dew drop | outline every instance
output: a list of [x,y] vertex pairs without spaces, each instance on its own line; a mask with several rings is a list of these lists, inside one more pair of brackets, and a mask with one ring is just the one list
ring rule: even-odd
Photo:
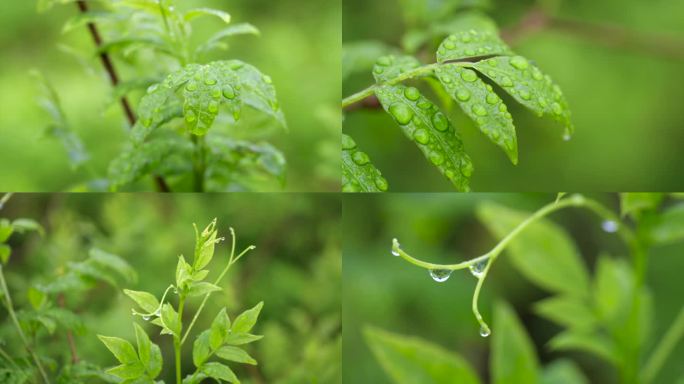
[[208,85],[215,85],[217,82],[217,80],[213,78],[206,78],[204,81],[205,84]]
[[525,89],[521,89],[519,93],[521,98],[524,100],[530,100],[531,96],[530,92],[529,91]]
[[405,104],[396,103],[389,106],[389,111],[390,113],[400,125],[405,125],[409,123],[413,117],[413,113],[411,109]]
[[354,153],[352,157],[353,161],[357,164],[359,165],[363,165],[367,164],[371,161],[370,160],[368,156],[365,152],[359,151],[355,153]]
[[512,80],[508,77],[504,76],[501,80],[501,85],[505,87],[509,87],[513,86],[513,84]]
[[471,56],[475,55],[475,51],[472,49],[468,49],[464,51],[467,56]]
[[436,269],[434,270],[429,270],[429,275],[430,273],[431,278],[437,282],[445,282],[450,276],[452,272],[452,270],[444,269]]
[[491,333],[490,329],[487,326],[483,325],[482,325],[479,332],[481,337],[488,337]]
[[414,87],[409,87],[405,89],[404,94],[407,99],[414,101],[418,100],[420,96],[420,92]]
[[477,115],[478,116],[487,116],[488,113],[487,112],[486,108],[479,104],[475,104],[472,108],[473,113]]
[[461,89],[457,91],[456,96],[460,101],[467,101],[470,99],[471,95],[471,94],[468,90],[464,89]]
[[381,191],[387,191],[388,187],[388,183],[386,179],[384,177],[380,176],[378,176],[375,180],[375,184],[377,188]]
[[343,135],[342,138],[342,149],[347,150],[348,150],[352,149],[356,147],[356,143],[355,142],[351,137],[347,135]]
[[489,104],[496,104],[498,101],[498,97],[493,93],[489,93],[486,97],[486,102]]
[[374,73],[377,74],[382,74],[384,72],[384,68],[380,67],[381,66],[376,66],[373,70]]
[[429,143],[430,139],[428,132],[424,129],[420,128],[422,129],[418,129],[414,132],[413,137],[415,140],[417,142],[424,145]]
[[400,245],[397,239],[395,237],[393,240],[393,245],[391,250],[391,254],[396,257],[400,256],[400,253],[394,248],[399,248],[400,246]]
[[444,47],[449,50],[451,50],[455,49],[456,45],[450,40],[449,40],[444,43]]
[[481,261],[470,266],[469,268],[472,275],[479,279],[483,276],[487,263],[487,259]]
[[141,317],[144,319],[142,320],[148,321],[150,320],[150,316],[145,315]]
[[217,113],[218,111],[218,103],[214,101],[213,101],[209,103],[208,107],[208,111],[212,113]]
[[383,66],[387,66],[391,65],[392,61],[392,58],[389,56],[382,56],[384,57],[380,57],[377,61],[377,64]]
[[463,34],[462,38],[461,36],[461,41],[465,43],[466,43],[470,42],[472,38],[471,37],[469,34]]
[[191,110],[190,110],[186,112],[185,117],[185,121],[189,123],[196,121],[196,117],[195,113]]
[[514,56],[509,61],[510,65],[517,69],[522,70],[527,69],[529,65],[528,61],[523,57],[521,56]]
[[430,160],[433,164],[437,166],[441,165],[444,161],[444,156],[439,152],[435,151],[431,151],[429,155]]
[[447,130],[449,126],[448,120],[444,114],[440,112],[436,113],[432,116],[432,122],[437,130],[443,132]]
[[564,141],[570,141],[572,137],[569,133],[564,133],[563,138]]
[[197,84],[195,82],[191,82],[186,86],[186,90],[192,92],[197,90]]
[[224,87],[222,92],[224,97],[228,98],[229,99],[234,99],[236,95],[235,92],[235,91],[232,86],[228,85]]
[[270,76],[266,75],[263,76],[263,81],[267,84],[272,84],[272,80]]
[[619,225],[618,223],[612,220],[606,220],[602,222],[601,226],[604,231],[608,233],[614,233],[618,231]]
[[342,188],[342,192],[358,192],[361,190],[360,189],[357,183],[353,182],[349,182],[351,183],[346,183]]
[[461,77],[464,81],[469,82],[474,82],[476,79],[477,81],[477,76],[475,72],[471,70],[467,69],[464,69],[461,73]]

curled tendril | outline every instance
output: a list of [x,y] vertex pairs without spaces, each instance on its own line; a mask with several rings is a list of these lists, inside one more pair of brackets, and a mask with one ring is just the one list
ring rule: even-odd
[[164,301],[168,293],[172,288],[175,289],[177,288],[172,284],[167,287],[167,288],[164,293],[158,307],[155,311],[148,313],[143,313],[139,312],[134,309],[132,309],[132,314],[136,316],[140,316],[144,318],[149,318],[155,316],[160,316],[161,312],[161,309],[164,303]]

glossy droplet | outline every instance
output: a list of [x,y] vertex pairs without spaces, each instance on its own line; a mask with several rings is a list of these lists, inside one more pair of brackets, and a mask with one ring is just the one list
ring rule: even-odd
[[563,138],[564,141],[570,141],[572,137],[569,133],[564,133]]
[[229,85],[228,85],[224,87],[222,92],[224,97],[228,98],[229,99],[233,99],[237,96],[233,87]]
[[266,75],[263,76],[263,81],[267,84],[272,84],[272,80],[270,76]]
[[428,132],[424,129],[420,128],[422,129],[418,129],[414,132],[413,137],[415,140],[417,142],[424,145],[429,143],[430,139]]
[[380,67],[381,66],[376,66],[373,70],[374,73],[377,74],[382,74],[384,72],[384,68]]
[[441,165],[444,161],[444,157],[440,152],[432,151],[429,155],[430,161],[435,165]]
[[502,76],[501,82],[500,82],[502,86],[506,87],[510,87],[514,85],[513,84],[512,80],[508,77],[504,76],[503,78]]
[[386,179],[384,177],[380,176],[375,179],[375,184],[377,188],[381,191],[387,191],[388,187],[388,183]]
[[466,55],[471,56],[475,55],[476,52],[472,49],[466,49],[465,52]]
[[391,254],[394,256],[400,256],[400,253],[394,249],[400,247],[400,245],[397,239],[395,237],[393,240],[393,245],[391,250]]
[[387,66],[391,65],[392,61],[392,58],[389,56],[383,56],[378,59],[377,62],[378,65]]
[[456,45],[450,40],[449,40],[445,42],[444,45],[445,48],[451,50],[455,49]]
[[418,100],[420,96],[420,92],[414,87],[409,87],[405,89],[404,94],[407,99],[414,101]]
[[208,107],[208,111],[212,113],[217,113],[218,111],[218,103],[214,101],[213,101],[209,103]]
[[489,104],[495,104],[498,102],[498,98],[496,94],[492,93],[489,93],[486,97],[486,102]]
[[456,96],[458,100],[463,101],[467,101],[471,98],[471,94],[468,90],[464,89],[461,89],[457,91]]
[[367,154],[361,151],[357,151],[359,152],[354,153],[352,157],[353,161],[357,164],[359,165],[363,165],[367,164],[371,161],[370,160]]
[[474,82],[476,79],[477,81],[477,76],[475,72],[471,70],[467,69],[464,69],[461,73],[461,77],[464,81],[469,82]]
[[442,132],[446,131],[449,127],[449,125],[448,121],[446,117],[443,113],[439,112],[435,113],[432,117],[432,122],[437,130]]
[[148,94],[151,93],[155,92],[159,87],[159,84],[155,84],[149,87],[148,86],[147,92]]
[[562,113],[562,108],[559,103],[554,102],[551,105],[552,112],[557,115],[563,114]]
[[150,118],[146,118],[142,120],[142,124],[146,127],[149,127],[151,125],[152,121]]
[[530,92],[529,91],[525,89],[521,89],[519,93],[521,98],[524,100],[530,100],[531,96]]
[[463,34],[461,38],[461,41],[465,43],[467,43],[471,41],[472,39],[472,37],[468,34]]
[[348,150],[352,149],[356,147],[356,143],[355,142],[351,137],[347,135],[343,135],[342,138],[342,149],[347,150]]
[[617,222],[610,220],[606,220],[602,222],[601,226],[604,231],[610,233],[614,233],[618,231],[619,225]]
[[481,337],[488,337],[491,333],[490,329],[487,326],[483,325],[482,325],[479,332]]
[[451,276],[452,272],[452,270],[442,269],[438,269],[434,270],[429,270],[429,273],[432,279],[438,282],[445,282]]
[[535,80],[539,80],[538,81],[543,79],[543,76],[541,72],[536,68],[535,67],[532,71],[532,76]]
[[487,260],[483,260],[470,266],[469,268],[472,275],[479,279],[480,278],[482,277],[487,264]]
[[191,110],[190,110],[186,112],[185,117],[185,121],[189,123],[195,122],[197,118],[195,113]]
[[422,109],[427,109],[431,108],[432,104],[430,102],[426,101],[421,101],[417,103],[417,106]]
[[197,89],[198,88],[196,83],[194,82],[189,82],[186,87],[186,90],[189,91],[196,91]]
[[390,106],[389,109],[390,114],[394,117],[397,122],[402,125],[405,125],[409,123],[413,117],[413,111],[407,105],[399,103],[395,103]]
[[461,173],[467,178],[468,178],[472,175],[473,171],[473,166],[471,162],[462,162],[461,167]]
[[528,61],[523,57],[519,56],[514,56],[509,61],[510,65],[517,69],[522,70],[527,69],[529,65]]
[[217,80],[213,78],[206,78],[204,81],[205,84],[208,85],[215,85],[217,82]]
[[142,315],[143,320],[148,321],[150,320],[150,316],[148,316],[144,315],[143,317]]
[[486,109],[486,108],[479,104],[475,104],[472,108],[473,113],[477,115],[478,116],[486,116],[488,113]]

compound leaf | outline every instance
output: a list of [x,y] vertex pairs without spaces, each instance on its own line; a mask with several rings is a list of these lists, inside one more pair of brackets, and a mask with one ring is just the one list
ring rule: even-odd
[[473,67],[499,85],[520,103],[540,116],[547,115],[565,125],[567,138],[575,129],[570,120],[570,113],[567,103],[558,85],[554,84],[550,77],[542,73],[537,67],[522,56],[514,56],[512,57],[494,57],[474,63]]
[[476,384],[480,382],[474,371],[466,361],[460,356],[452,353],[439,346],[418,338],[399,335],[371,327],[367,327],[364,331],[366,340],[376,358],[380,363],[386,373],[396,384],[430,384],[434,383],[447,384]]
[[473,170],[472,162],[464,150],[461,139],[445,115],[430,101],[426,98],[415,88],[402,85],[379,86],[375,92],[384,109],[388,112],[399,125],[404,133],[410,140],[414,141],[424,155],[458,190],[469,191],[469,180]]
[[379,170],[372,164],[368,155],[364,152],[357,148],[356,142],[348,135],[342,133],[342,192],[385,192],[388,188],[388,183]]
[[490,363],[490,370],[494,383],[537,383],[538,363],[534,347],[524,328],[510,306],[503,302],[498,302],[495,307],[493,323],[494,329],[492,337],[492,349]]
[[444,39],[437,50],[437,61],[441,63],[469,58],[493,55],[511,55],[512,51],[499,37],[495,31],[485,30],[476,31],[472,29],[468,31],[460,31],[453,34]]
[[473,70],[454,64],[447,64],[438,67],[435,71],[438,78],[453,100],[457,102],[466,115],[470,117],[484,134],[488,136],[491,141],[503,149],[513,164],[518,164],[518,153],[516,133],[511,114],[508,111],[506,106],[490,85],[483,82]]
[[415,57],[407,55],[398,56],[390,55],[380,57],[376,62],[373,68],[373,75],[377,83],[382,83],[392,79],[400,75],[401,74],[416,68],[420,66],[421,64]]

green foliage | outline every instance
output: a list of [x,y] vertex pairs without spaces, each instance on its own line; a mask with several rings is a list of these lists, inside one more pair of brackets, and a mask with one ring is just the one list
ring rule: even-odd
[[[278,124],[286,128],[284,115],[279,105],[271,78],[261,73],[256,67],[239,60],[222,60],[202,63],[200,58],[214,51],[227,48],[225,40],[238,35],[260,33],[253,25],[247,23],[231,24],[231,16],[224,11],[207,8],[182,9],[169,1],[138,1],[122,0],[114,2],[96,1],[88,2],[89,11],[81,13],[66,23],[64,31],[95,23],[105,31],[107,38],[97,49],[97,54],[110,55],[134,66],[139,75],[116,86],[115,95],[124,101],[128,94],[149,87],[136,108],[138,117],[120,154],[110,161],[107,184],[110,190],[128,188],[146,176],[154,176],[158,184],[175,190],[220,191],[262,189],[271,185],[283,186],[284,182],[285,159],[281,152],[268,143],[248,141],[243,136],[264,137],[256,133],[239,133],[243,105],[272,118]],[[70,130],[53,89],[46,85],[47,95],[43,104],[52,117],[51,134],[59,138],[67,149],[74,167],[84,164],[89,158],[78,138]],[[203,42],[197,43],[192,37],[192,24],[204,16],[216,17],[228,25]],[[49,9],[52,5],[72,2],[44,0],[39,5],[39,9]],[[142,67],[151,54],[160,65]],[[231,141],[237,149],[226,148],[219,143]],[[92,183],[88,187],[103,187],[102,182]],[[91,176],[96,176],[96,171],[89,169]]]
[[371,192],[382,192],[388,190],[388,185],[386,180],[382,175],[380,171],[371,163],[370,159],[366,153],[357,148],[356,142],[348,135],[342,134],[342,187],[344,192],[354,192],[358,191]]
[[[456,131],[443,113],[414,87],[406,88],[399,82],[424,79],[449,112],[452,101],[459,105],[463,111],[492,142],[503,149],[513,164],[518,163],[518,144],[512,117],[506,105],[489,82],[494,82],[517,101],[540,116],[547,115],[562,123],[565,127],[564,139],[569,140],[574,129],[570,119],[569,109],[560,89],[551,79],[525,58],[516,55],[499,37],[493,22],[478,12],[464,12],[455,19],[427,31],[413,30],[405,36],[404,45],[411,53],[432,37],[444,37],[436,51],[436,63],[424,65],[413,55],[391,54],[378,58],[373,69],[376,84],[343,100],[343,108],[374,94],[388,113],[438,170],[460,191],[468,191],[473,167]],[[386,50],[379,44],[359,42],[344,52],[347,59],[343,64],[343,73],[350,73],[365,67],[370,55]],[[433,16],[459,8],[462,4],[444,2],[442,11],[427,12]],[[427,133],[440,127],[450,131],[436,137]],[[406,99],[404,89],[409,89],[411,98]],[[439,137],[448,137],[452,143],[441,141]],[[421,17],[414,22],[421,24],[426,21]],[[434,116],[439,116],[439,125],[434,122]],[[415,138],[414,132],[422,133]]]
[[490,361],[490,369],[493,379],[492,383],[505,383],[520,382],[533,383],[538,381],[538,374],[539,366],[533,344],[513,310],[506,304],[502,302],[496,305],[494,312],[494,325],[496,329],[492,337],[492,355]]
[[[211,294],[222,289],[217,285],[234,263],[254,247],[250,246],[239,254],[235,255],[235,236],[231,227],[232,246],[227,265],[213,283],[204,281],[211,270],[206,269],[214,257],[216,244],[224,240],[218,233],[215,220],[200,232],[195,225],[196,238],[192,263],[188,263],[183,256],[179,256],[175,274],[175,284],[170,285],[159,300],[151,293],[143,291],[124,290],[124,293],[136,303],[142,312],[134,309],[132,313],[161,328],[161,335],[171,335],[173,339],[177,383],[199,383],[208,378],[236,383],[240,383],[234,372],[223,362],[211,361],[212,356],[230,362],[255,365],[256,361],[240,346],[259,340],[261,336],[251,334],[263,306],[262,302],[238,315],[232,323],[225,308],[220,311],[209,328],[198,335],[193,343],[192,352],[195,369],[193,373],[184,378],[181,377],[181,360],[182,346]],[[128,341],[116,337],[98,336],[120,364],[106,371],[110,374],[131,382],[153,382],[160,373],[163,362],[160,348],[152,342],[143,328],[134,322],[137,344],[137,353]],[[188,326],[184,328],[183,319],[185,299],[202,296],[203,300]],[[171,289],[178,298],[178,304],[175,308],[167,297]]]

